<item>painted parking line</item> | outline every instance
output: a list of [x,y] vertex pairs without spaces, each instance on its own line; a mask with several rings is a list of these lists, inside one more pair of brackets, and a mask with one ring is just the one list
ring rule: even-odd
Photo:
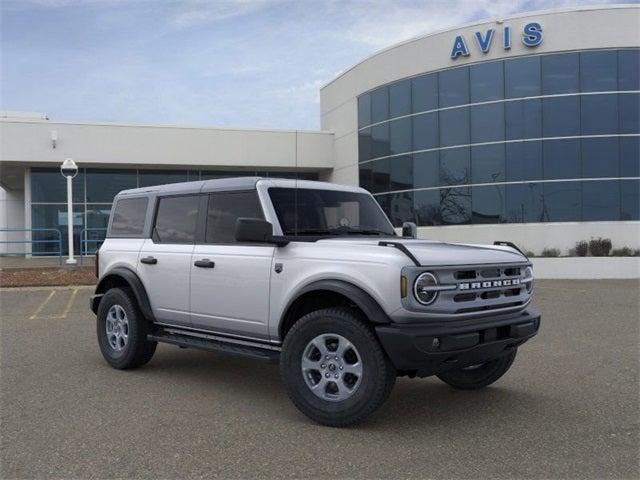
[[58,291],[59,290],[51,290],[50,294],[46,297],[36,310],[30,317],[31,320],[40,319],[66,319],[73,305],[79,290],[78,288],[74,288],[70,296],[62,313],[58,314],[46,314],[42,315],[41,313]]
[[56,290],[52,290],[48,296],[45,299],[39,306],[36,310],[30,317],[31,320],[36,319],[40,313],[54,296],[56,292]]

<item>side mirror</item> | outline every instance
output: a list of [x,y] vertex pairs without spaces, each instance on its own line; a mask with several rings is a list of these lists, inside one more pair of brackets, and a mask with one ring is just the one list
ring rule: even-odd
[[273,234],[273,227],[271,223],[262,219],[254,218],[240,218],[236,219],[235,236],[236,241],[241,242],[264,243],[272,243],[271,238]]
[[402,237],[405,238],[409,238],[416,239],[417,237],[417,226],[415,223],[411,222],[404,222],[402,226]]

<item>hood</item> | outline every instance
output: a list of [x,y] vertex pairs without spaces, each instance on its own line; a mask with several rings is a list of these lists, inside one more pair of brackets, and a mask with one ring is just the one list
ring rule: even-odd
[[[321,240],[320,242],[332,242],[347,243],[351,245],[365,245],[372,246],[376,245],[381,241],[385,241],[403,244],[423,266],[465,265],[526,262],[527,258],[512,248],[507,246],[448,243],[424,240],[405,239],[401,237],[394,238],[390,237],[377,238],[340,238]],[[392,247],[379,247],[383,249]]]

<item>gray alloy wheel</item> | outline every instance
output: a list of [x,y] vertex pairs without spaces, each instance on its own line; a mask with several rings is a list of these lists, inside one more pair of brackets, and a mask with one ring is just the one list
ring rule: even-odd
[[312,339],[305,348],[301,360],[301,368],[305,382],[311,391],[319,398],[330,401],[342,401],[352,396],[357,390],[361,383],[363,374],[363,361],[356,347],[346,338],[337,334],[330,333],[319,335]]
[[111,348],[116,352],[120,352],[127,347],[129,336],[129,323],[127,315],[123,307],[118,304],[114,304],[109,308],[105,321],[105,329],[108,342]]

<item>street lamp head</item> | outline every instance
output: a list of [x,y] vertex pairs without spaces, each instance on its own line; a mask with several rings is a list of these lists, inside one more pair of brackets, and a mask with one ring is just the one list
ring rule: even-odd
[[78,168],[72,158],[65,159],[60,168],[62,175],[67,178],[72,178],[76,176],[78,172]]

